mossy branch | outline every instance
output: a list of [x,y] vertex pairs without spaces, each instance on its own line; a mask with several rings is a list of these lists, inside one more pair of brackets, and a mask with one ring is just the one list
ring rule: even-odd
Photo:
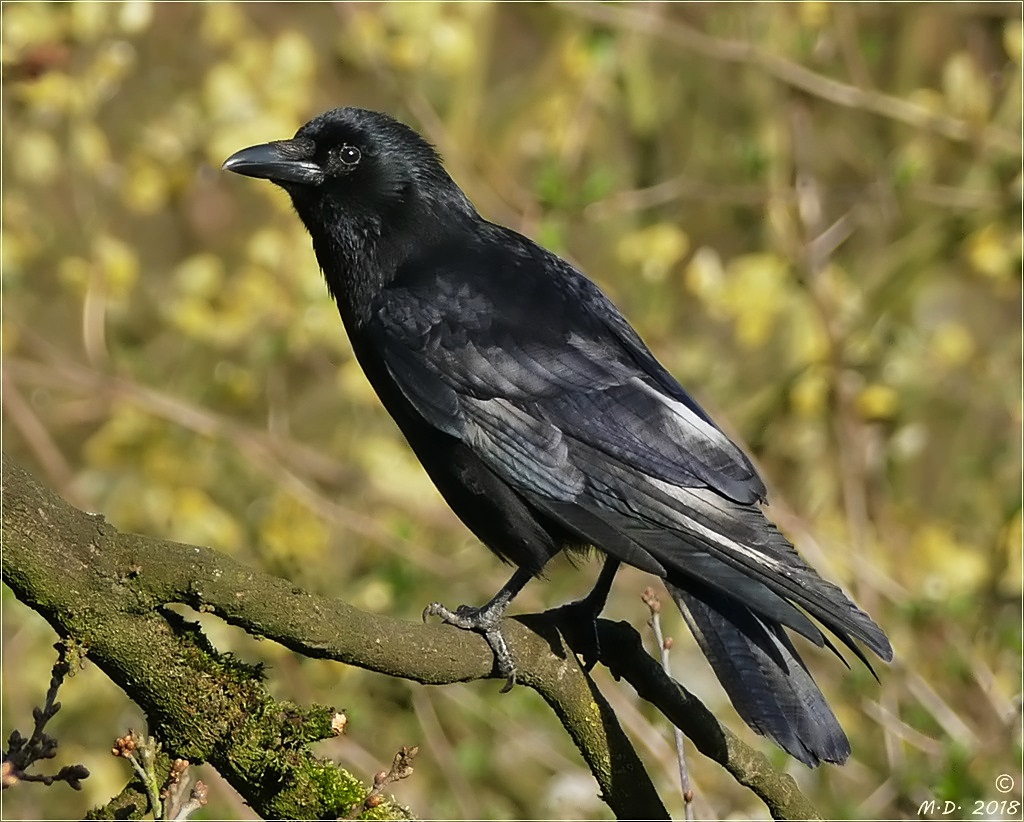
[[[195,626],[164,607],[175,602],[213,613],[257,636],[268,637],[301,654],[333,660],[435,686],[495,677],[492,654],[482,638],[439,624],[421,624],[363,612],[339,600],[315,596],[207,548],[122,533],[98,517],[73,508],[3,456],[2,468],[4,545],[3,578],[19,599],[45,617],[61,637],[72,637],[88,646],[90,658],[147,713],[152,732],[169,752],[193,762],[209,761],[260,815],[284,818],[340,816],[370,790],[328,761],[311,756],[307,744],[331,736],[331,708],[303,707],[271,699],[263,687],[259,670],[218,653]],[[593,679],[584,673],[560,631],[557,611],[507,621],[505,631],[518,664],[518,682],[537,691],[555,712],[590,767],[610,808],[619,818],[669,818],[641,762]],[[776,818],[818,818],[789,777],[771,768],[766,759],[722,727],[699,701],[671,679],[644,650],[639,635],[627,625],[600,620],[601,660],[615,675],[623,677],[688,735],[699,749],[753,790]]]

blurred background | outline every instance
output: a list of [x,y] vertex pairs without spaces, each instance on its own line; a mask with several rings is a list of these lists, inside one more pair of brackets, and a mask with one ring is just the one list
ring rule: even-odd
[[[525,233],[577,263],[613,297],[662,361],[754,456],[770,487],[770,512],[816,568],[844,585],[890,634],[898,659],[872,675],[813,650],[808,661],[854,744],[849,765],[809,771],[742,726],[675,612],[664,614],[675,674],[735,730],[794,775],[827,818],[917,818],[921,801],[954,799],[974,819],[978,801],[1021,799],[1021,20],[1017,4],[443,4],[178,4],[84,3],[3,5],[2,381],[4,450],[72,502],[129,530],[205,545],[365,609],[416,619],[427,601],[483,603],[508,576],[445,507],[361,375],[319,276],[308,238],[280,189],[218,171],[234,150],[289,135],[318,112],[342,104],[385,110],[425,133],[484,216]],[[593,780],[549,709],[525,687],[501,696],[494,681],[433,689],[299,656],[202,617],[216,646],[267,664],[275,696],[348,708],[349,734],[319,748],[368,781],[404,745],[420,745],[415,775],[394,790],[422,818],[609,818]],[[82,791],[26,785],[3,794],[4,819],[74,817],[120,790],[130,774],[109,752],[113,739],[145,719],[95,667],[88,666],[62,688],[63,709],[50,727],[61,742],[53,767],[82,761],[92,772]],[[52,630],[3,589],[3,735],[29,730],[54,660]],[[671,728],[627,687],[595,673],[674,814],[682,814]],[[699,818],[767,818],[766,809],[716,765],[691,753]],[[514,613],[553,607],[587,592],[598,567],[558,562],[515,601]],[[606,616],[630,621],[651,638],[640,593],[651,580],[635,572],[620,574]],[[205,767],[214,797],[200,818],[253,818],[242,802]],[[1016,781],[1008,795],[993,786],[1003,772]]]

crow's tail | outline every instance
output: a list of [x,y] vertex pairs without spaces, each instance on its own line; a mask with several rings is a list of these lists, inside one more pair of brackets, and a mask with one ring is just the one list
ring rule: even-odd
[[684,588],[667,582],[667,587],[740,716],[754,730],[771,738],[790,754],[812,768],[822,761],[842,764],[850,754],[849,740],[782,627],[766,624],[746,607],[700,584],[687,581]]

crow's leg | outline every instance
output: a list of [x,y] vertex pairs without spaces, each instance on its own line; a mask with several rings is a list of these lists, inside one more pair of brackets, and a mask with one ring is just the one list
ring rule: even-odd
[[501,692],[505,693],[511,689],[515,683],[515,666],[513,658],[500,629],[500,623],[511,601],[533,576],[531,572],[520,568],[489,602],[482,607],[460,606],[453,611],[440,603],[434,602],[428,605],[423,612],[424,622],[430,616],[438,616],[446,623],[467,630],[475,631],[482,634],[494,652],[499,673],[506,678],[506,683]]
[[584,670],[590,672],[600,657],[600,646],[596,624],[597,618],[605,606],[616,573],[620,565],[620,561],[609,556],[606,560],[595,586],[587,596],[556,609],[560,620],[574,648],[582,658]]
[[592,621],[595,621],[604,608],[616,573],[621,564],[620,560],[608,556],[593,589],[587,596],[569,605],[585,608],[592,617]]

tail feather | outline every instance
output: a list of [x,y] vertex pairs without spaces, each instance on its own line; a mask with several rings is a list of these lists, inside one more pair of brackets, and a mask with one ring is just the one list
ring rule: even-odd
[[850,754],[849,742],[838,721],[789,639],[781,628],[767,626],[747,608],[709,589],[689,584],[684,589],[668,582],[667,587],[740,716],[754,730],[772,739],[790,754],[810,767],[815,767],[822,761],[843,764]]

